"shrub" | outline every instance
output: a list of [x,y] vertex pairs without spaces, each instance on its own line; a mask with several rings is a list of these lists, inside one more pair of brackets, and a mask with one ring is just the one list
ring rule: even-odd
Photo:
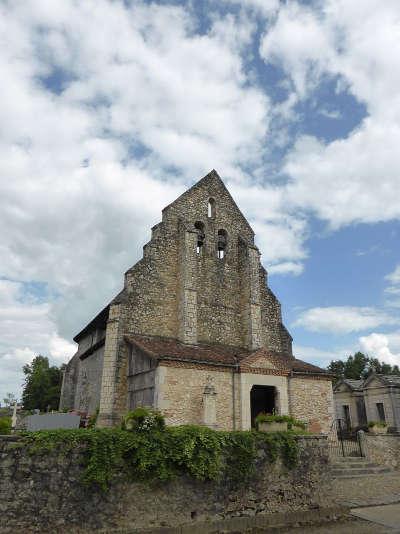
[[95,413],[90,416],[88,420],[87,427],[88,428],[95,428],[99,413],[99,408],[97,408]]
[[11,418],[9,417],[0,417],[0,435],[4,435],[11,434]]
[[386,422],[382,421],[371,421],[368,423],[368,427],[371,428],[375,426],[383,428],[388,426]]
[[139,407],[134,410],[127,413],[123,419],[122,424],[122,430],[139,431],[162,430],[165,428],[165,420],[163,415],[159,412],[149,408]]

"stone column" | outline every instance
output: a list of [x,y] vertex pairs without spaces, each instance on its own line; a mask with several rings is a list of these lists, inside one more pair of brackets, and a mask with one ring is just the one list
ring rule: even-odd
[[241,258],[240,263],[241,267],[242,285],[242,293],[241,298],[243,327],[245,335],[245,341],[248,348],[253,350],[262,346],[261,300],[260,275],[260,254],[258,248],[243,241],[240,245],[240,252]]
[[179,257],[180,259],[179,270],[180,286],[178,296],[179,301],[178,304],[179,338],[183,343],[192,344],[196,344],[197,340],[197,260],[196,249],[198,236],[197,231],[186,229],[182,224],[180,246],[181,248]]
[[101,388],[99,414],[97,422],[97,426],[102,427],[114,426],[117,422],[114,407],[116,391],[117,366],[117,362],[119,343],[119,333],[121,314],[121,304],[110,305],[109,317],[107,322],[106,335],[104,354],[102,379]]
[[207,377],[207,383],[204,389],[203,396],[203,424],[208,427],[212,428],[216,428],[217,424],[216,411],[216,398],[217,394],[213,385],[211,377]]

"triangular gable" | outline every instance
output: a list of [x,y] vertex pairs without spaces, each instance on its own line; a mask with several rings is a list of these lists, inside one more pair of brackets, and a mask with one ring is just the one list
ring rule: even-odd
[[344,380],[340,380],[334,387],[334,392],[352,392],[353,390],[348,383],[347,384]]
[[206,189],[213,195],[217,196],[221,193],[230,204],[230,210],[235,212],[241,218],[243,223],[254,237],[254,232],[246,218],[241,211],[224,183],[218,174],[214,169],[202,178],[170,204],[163,209],[163,212],[167,210],[171,207],[179,207],[179,205],[184,204],[187,199],[189,199],[194,191],[202,188]]
[[364,384],[364,388],[380,386],[380,387],[388,385],[384,378],[379,376],[379,375],[372,373],[366,380]]
[[277,355],[270,353],[263,349],[260,349],[245,358],[241,360],[240,366],[241,368],[260,369],[268,369],[278,371],[282,371],[289,372],[289,368],[283,360]]

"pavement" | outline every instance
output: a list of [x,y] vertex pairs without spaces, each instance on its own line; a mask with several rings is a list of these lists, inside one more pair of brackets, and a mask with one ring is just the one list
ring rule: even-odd
[[379,506],[374,506],[352,509],[350,513],[355,517],[369,521],[377,525],[381,525],[390,529],[388,532],[400,532],[400,503],[395,504],[390,504]]
[[393,472],[388,474],[352,479],[335,479],[332,485],[330,497],[333,503],[349,507],[349,519],[342,521],[337,521],[327,524],[295,528],[281,531],[282,533],[307,534],[400,534],[400,473]]

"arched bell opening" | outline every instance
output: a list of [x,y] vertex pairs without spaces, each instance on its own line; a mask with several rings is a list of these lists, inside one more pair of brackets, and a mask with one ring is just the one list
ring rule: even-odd
[[204,223],[200,222],[202,221],[197,221],[194,226],[197,231],[197,241],[196,250],[197,254],[201,254],[202,251],[204,246],[205,238]]
[[217,255],[218,259],[224,259],[225,255],[226,255],[227,239],[227,233],[224,229],[220,229],[219,231],[218,229],[217,242]]

